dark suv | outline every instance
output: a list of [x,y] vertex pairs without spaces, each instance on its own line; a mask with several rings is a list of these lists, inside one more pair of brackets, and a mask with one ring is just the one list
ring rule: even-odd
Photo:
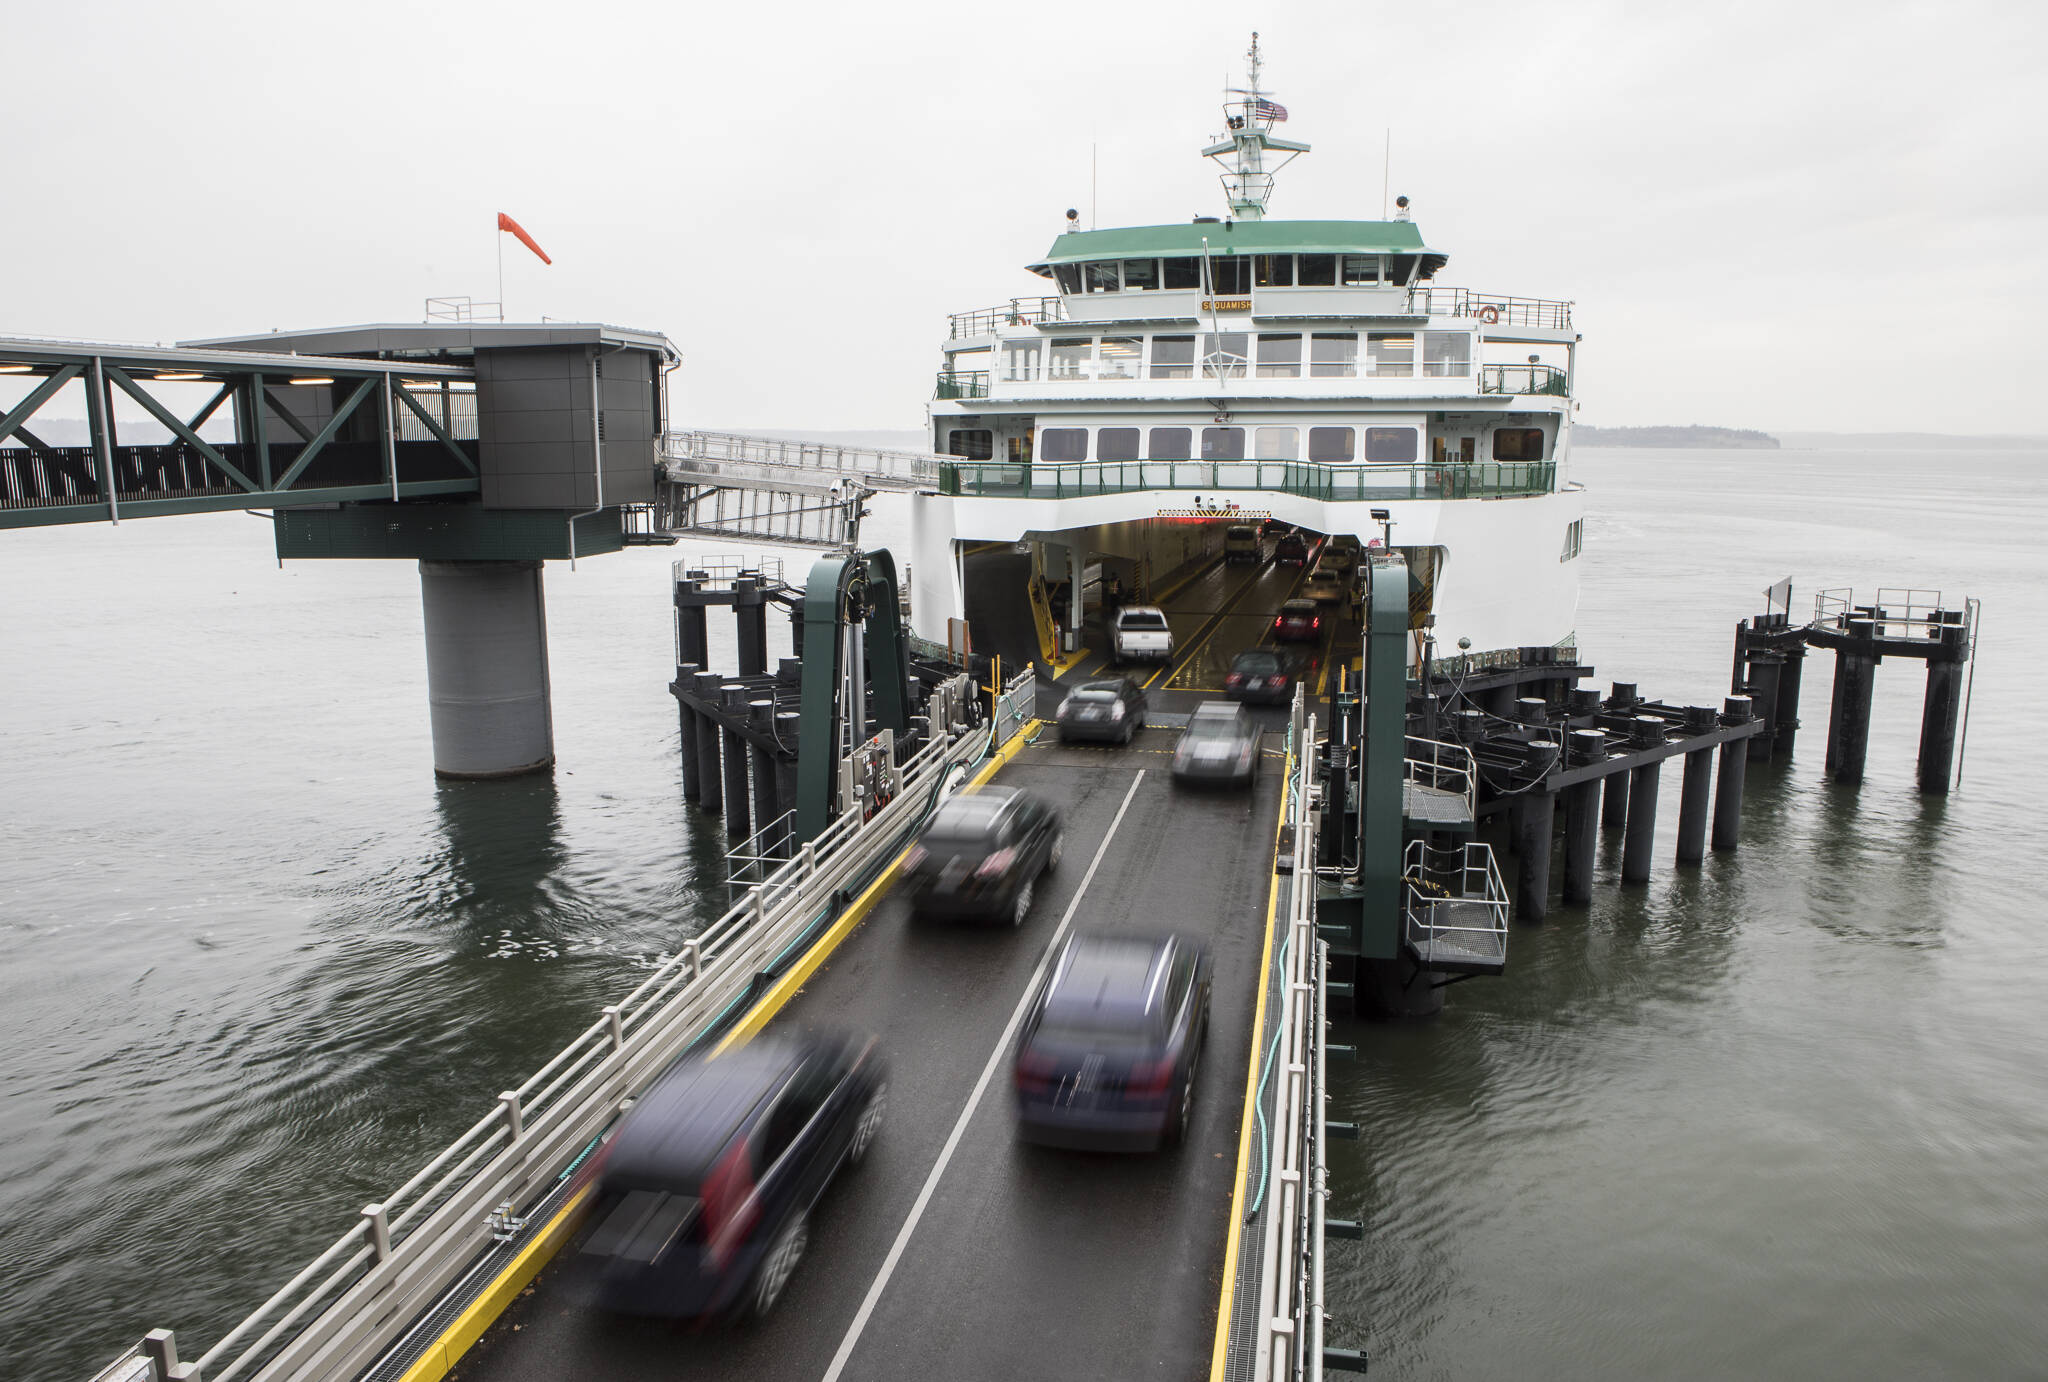
[[1061,854],[1062,832],[1059,814],[1039,797],[1019,790],[992,786],[958,794],[942,804],[917,844],[910,850],[903,867],[912,906],[920,915],[994,918],[1020,926],[1030,910],[1038,875],[1055,867]]
[[809,1212],[839,1167],[863,1159],[882,1120],[886,1094],[885,1071],[871,1038],[817,1036],[784,1040],[762,1039],[716,1058],[688,1056],[668,1070],[642,1095],[597,1156],[593,1207],[579,1252],[599,1272],[599,1300],[608,1308],[628,1313],[688,1317],[769,1313],[806,1250]]
[[1211,985],[1209,958],[1202,946],[1177,935],[1074,934],[1058,950],[1050,974],[1034,998],[1022,1030],[1013,1070],[1020,1131],[1026,1139],[1052,1145],[1113,1150],[1141,1150],[1185,1140],[1192,1118],[1199,1053],[1206,1035]]
[[1293,530],[1280,537],[1274,549],[1274,561],[1276,565],[1306,565],[1309,557],[1309,543],[1299,530]]

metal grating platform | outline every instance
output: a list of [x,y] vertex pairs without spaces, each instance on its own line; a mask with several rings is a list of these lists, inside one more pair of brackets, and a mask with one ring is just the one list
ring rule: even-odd
[[1408,949],[1424,967],[1448,972],[1499,973],[1505,969],[1506,930],[1499,923],[1499,909],[1487,903],[1454,899],[1432,903],[1426,911],[1410,917],[1404,939]]
[[1410,781],[1403,783],[1403,814],[1407,820],[1433,829],[1472,828],[1473,816],[1468,798],[1462,793],[1435,788]]

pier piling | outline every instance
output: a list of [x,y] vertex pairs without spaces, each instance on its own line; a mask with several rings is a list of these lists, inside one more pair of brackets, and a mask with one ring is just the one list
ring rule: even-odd
[[[1870,716],[1877,659],[1876,655],[1847,648],[1838,650],[1825,767],[1826,775],[1834,781],[1855,786],[1863,781],[1867,753]],[[1850,625],[1852,635],[1867,640],[1872,636],[1873,626],[1866,621]]]
[[[1702,863],[1705,853],[1711,794],[1713,749],[1708,747],[1685,754],[1676,853],[1676,861],[1681,865]],[[1714,726],[1714,713],[1711,708],[1694,706],[1687,709],[1687,730],[1696,733],[1710,732]]]
[[[1955,659],[1929,658],[1918,761],[1918,785],[1922,793],[1946,795],[1950,790],[1965,664],[1958,655]],[[1965,633],[1959,622],[1942,624],[1940,638],[1960,651]]]
[[[697,713],[687,701],[678,695],[679,741],[681,752],[684,796],[686,801],[698,802],[702,793],[699,774]],[[693,677],[702,670],[701,665],[684,662],[677,666],[676,686],[688,689],[694,685]]]
[[[1746,744],[1741,740],[1730,740],[1721,745],[1711,837],[1714,850],[1732,850],[1738,847],[1747,755]],[[1748,723],[1752,718],[1750,698],[1744,696],[1730,696],[1724,702],[1722,724],[1729,725]]]
[[[1650,876],[1661,762],[1653,761],[1635,766],[1627,775],[1629,780],[1622,874],[1624,883],[1646,883]],[[1634,747],[1649,747],[1663,741],[1664,722],[1655,716],[1636,716],[1632,741]]]
[[[709,814],[721,811],[723,797],[720,748],[721,732],[714,718],[708,714],[697,714],[696,719],[699,790],[698,805]],[[699,700],[708,703],[716,702],[724,679],[718,673],[706,671],[694,674],[692,690]]]
[[[749,833],[749,788],[745,740],[729,726],[723,730],[723,767],[724,779],[723,800],[725,829],[732,839],[745,839]],[[725,683],[719,689],[722,708],[730,717],[745,713],[749,690],[740,683]]]
[[1755,652],[1750,659],[1747,689],[1758,716],[1767,726],[1764,731],[1748,740],[1748,759],[1757,762],[1767,761],[1774,751],[1779,712],[1784,658],[1777,652]]
[[1514,915],[1521,921],[1531,923],[1542,922],[1547,914],[1556,797],[1552,792],[1532,789],[1521,798],[1515,818],[1517,851],[1520,857]]

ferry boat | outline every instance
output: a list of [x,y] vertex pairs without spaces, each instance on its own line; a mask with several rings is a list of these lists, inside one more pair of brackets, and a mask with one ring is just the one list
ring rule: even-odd
[[[1084,230],[1070,209],[1065,230],[1029,269],[1056,289],[952,316],[928,417],[933,451],[942,456],[940,497],[914,507],[913,542],[921,626],[965,616],[960,553],[972,541],[1028,542],[1050,575],[1128,562],[1140,594],[1170,570],[1222,548],[1226,528],[1252,520],[1298,528],[1313,539],[1345,534],[1396,548],[1411,571],[1412,663],[1443,649],[1470,667],[1532,647],[1573,647],[1583,496],[1569,469],[1576,336],[1569,302],[1488,294],[1441,284],[1447,255],[1426,244],[1403,196],[1390,220],[1284,220],[1266,216],[1277,171],[1311,147],[1276,133],[1289,113],[1261,83],[1261,54],[1254,34],[1246,86],[1226,92],[1223,128],[1201,152],[1224,166],[1225,214],[1163,224]],[[1063,633],[1079,636],[1082,602],[1071,601]]]

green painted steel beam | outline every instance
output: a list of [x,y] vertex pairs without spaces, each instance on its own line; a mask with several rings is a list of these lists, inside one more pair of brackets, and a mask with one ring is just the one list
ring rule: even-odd
[[278,490],[290,490],[294,482],[333,438],[365,399],[374,391],[377,382],[376,378],[364,378],[317,433],[308,440],[284,475],[275,482]]
[[15,431],[61,388],[72,379],[83,374],[83,365],[64,365],[35,388],[10,412],[0,419],[0,443]]
[[1367,931],[1397,930],[1401,899],[1403,792],[1406,727],[1406,656],[1409,628],[1409,573],[1404,559],[1391,556],[1370,561],[1364,657],[1364,738],[1361,746],[1360,819],[1361,908],[1359,944]]
[[256,379],[261,398],[269,402],[273,410],[279,414],[290,428],[305,442],[310,443],[314,434],[282,397],[262,383],[263,376],[257,375]]
[[103,367],[109,379],[138,402],[177,437],[194,447],[211,463],[246,491],[257,491],[258,485],[227,460],[218,449],[201,439],[193,429],[140,386],[118,366],[108,365]]
[[831,791],[840,753],[838,701],[841,639],[846,592],[856,565],[852,554],[826,555],[813,564],[805,585],[798,758],[798,796],[794,837],[799,844],[816,839],[830,822]]
[[909,728],[907,644],[900,614],[901,606],[893,557],[886,549],[867,553],[867,633],[864,642],[870,682],[874,689],[875,727],[889,729],[901,737]]
[[[278,557],[284,559],[558,560],[599,555],[623,550],[623,517],[616,506],[589,515],[560,510],[500,510],[473,503],[425,504],[362,503],[334,509],[278,509],[274,527]],[[460,479],[399,484],[401,497],[438,485],[444,494],[458,488],[474,492],[477,481]],[[389,497],[389,484],[357,487],[356,498]],[[573,547],[569,528],[572,517],[575,525]]]

